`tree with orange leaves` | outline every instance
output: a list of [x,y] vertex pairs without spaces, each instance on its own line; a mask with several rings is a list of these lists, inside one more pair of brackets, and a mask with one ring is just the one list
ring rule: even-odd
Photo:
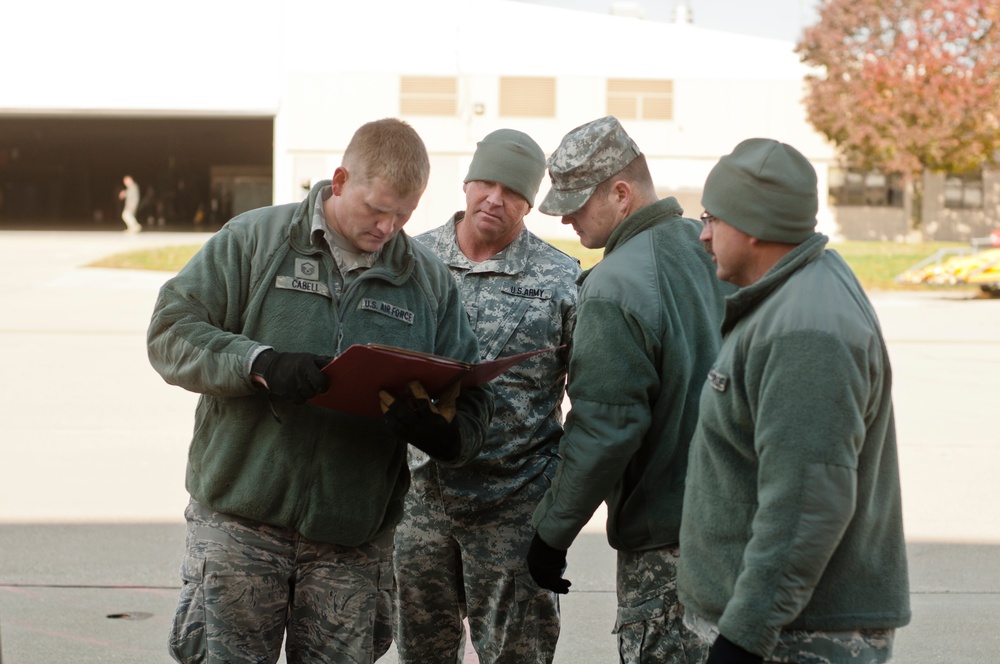
[[818,23],[807,29],[796,49],[803,62],[818,69],[807,77],[806,105],[810,123],[836,145],[849,167],[901,174],[912,196],[911,225],[918,228],[922,201],[922,173],[928,171],[960,174],[976,171],[1000,149],[1000,4],[995,0],[821,0]]

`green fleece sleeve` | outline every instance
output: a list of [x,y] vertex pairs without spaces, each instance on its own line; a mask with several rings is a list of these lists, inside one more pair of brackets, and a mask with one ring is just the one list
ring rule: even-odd
[[259,344],[239,333],[249,286],[250,261],[232,233],[224,229],[212,237],[178,274],[161,286],[147,333],[147,351],[150,362],[165,381],[193,392],[220,397],[244,396],[255,392],[248,378],[250,354]]
[[589,298],[578,305],[567,391],[572,401],[560,447],[561,459],[553,483],[534,513],[533,521],[539,534],[546,543],[558,549],[567,549],[583,527],[621,479],[630,460],[640,446],[650,425],[650,406],[660,389],[655,359],[659,354],[660,335],[654,333],[637,317],[624,310],[613,300],[602,298]]
[[751,526],[752,535],[744,551],[743,566],[719,624],[721,633],[747,650],[766,657],[776,645],[779,631],[799,614],[808,602],[853,516],[856,504],[858,456],[865,437],[865,415],[870,392],[870,374],[864,349],[853,349],[832,335],[813,331],[804,331],[782,336],[748,352],[746,371],[746,386],[755,427],[754,445],[758,460],[758,504]]

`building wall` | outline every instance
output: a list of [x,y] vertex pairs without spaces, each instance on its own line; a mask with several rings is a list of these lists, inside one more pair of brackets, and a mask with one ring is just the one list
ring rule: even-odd
[[983,177],[983,205],[981,209],[947,209],[944,204],[944,175],[936,174],[925,177],[925,195],[922,234],[925,240],[944,241],[968,241],[975,238],[984,238],[989,236],[991,231],[1000,228],[1000,169],[984,170]]
[[[458,104],[454,116],[407,116],[400,113],[400,73],[307,71],[289,73],[284,82],[281,108],[275,119],[275,201],[299,200],[304,194],[307,183],[331,177],[355,128],[377,117],[398,116],[411,123],[425,141],[433,163],[429,187],[407,229],[415,233],[440,224],[464,204],[461,183],[479,139],[499,127],[512,127],[529,133],[548,155],[555,150],[564,135],[576,126],[607,114],[607,76],[565,75],[556,77],[556,111],[554,117],[505,117],[500,114],[500,73],[456,72]],[[672,120],[621,120],[647,158],[658,191],[699,202],[701,188],[712,166],[741,141],[752,136],[769,136],[797,146],[824,173],[834,151],[809,128],[798,100],[802,93],[801,80],[745,81],[721,78],[708,80],[674,79],[674,115]],[[531,229],[547,237],[572,237],[572,230],[533,210],[526,219]],[[826,209],[820,216],[822,230],[833,233],[832,216]],[[685,206],[687,214],[696,216],[701,210],[698,204]],[[547,177],[539,194],[539,201],[548,189]],[[621,77],[628,75],[623,65]]]
[[[325,0],[289,0],[280,4],[259,0],[178,0],[167,8],[124,0],[97,0],[71,8],[53,25],[44,4],[20,3],[0,48],[0,61],[18,62],[18,67],[0,68],[0,114],[70,114],[274,117],[273,203],[301,200],[311,182],[331,176],[354,130],[367,120],[400,115],[400,82],[402,76],[449,76],[458,80],[456,111],[452,117],[404,116],[423,137],[432,160],[431,182],[407,230],[417,232],[439,224],[465,204],[460,185],[478,140],[497,127],[513,127],[528,132],[549,155],[568,130],[607,113],[607,80],[614,77],[673,81],[673,117],[669,120],[623,120],[623,124],[646,154],[659,192],[678,195],[690,216],[700,213],[700,190],[711,166],[743,139],[761,135],[787,142],[802,151],[818,170],[820,194],[819,229],[838,239],[897,239],[907,236],[905,213],[897,208],[832,208],[828,203],[828,171],[836,156],[834,148],[808,124],[803,104],[805,67],[798,60],[792,43],[700,29],[696,24],[669,24],[499,0],[373,0],[332,5]],[[924,230],[929,239],[962,239],[984,233],[1000,219],[1000,183],[992,173],[984,189],[985,207],[979,211],[944,209],[932,195],[926,204]],[[543,76],[557,79],[554,117],[504,117],[499,113],[501,76]],[[532,211],[526,221],[537,233],[555,238],[572,235],[559,221]],[[503,39],[502,49],[484,41],[485,33]],[[572,40],[554,37],[554,25]]]

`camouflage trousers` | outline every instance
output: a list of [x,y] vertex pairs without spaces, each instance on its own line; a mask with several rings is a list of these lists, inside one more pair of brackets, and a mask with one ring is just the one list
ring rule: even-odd
[[185,512],[187,523],[187,545],[181,571],[183,585],[169,641],[170,654],[181,664],[260,664],[277,662],[285,638],[287,663],[371,663],[389,648],[391,641],[390,624],[392,532],[358,547],[344,547],[307,540],[293,531],[213,511],[192,500]]
[[[884,664],[891,661],[895,629],[843,631],[819,631],[785,630],[780,633],[778,644],[764,664]],[[689,611],[685,617],[685,623],[707,644],[713,643],[720,633],[716,624]]]
[[620,661],[624,664],[652,663],[661,664],[699,664],[707,658],[707,648],[701,640],[683,624],[683,607],[679,602],[676,591],[676,570],[680,552],[680,548],[676,546],[638,552],[618,551],[617,580],[618,612],[614,632],[617,636]]
[[538,587],[527,572],[526,553],[534,532],[530,518],[548,483],[542,476],[537,482],[506,500],[481,511],[452,517],[445,513],[439,501],[407,494],[404,519],[396,529],[395,549],[396,619],[394,634],[400,663],[453,664],[462,660],[465,636],[462,619],[468,617],[471,642],[482,664],[524,664],[551,662],[559,634],[559,606],[556,594]]

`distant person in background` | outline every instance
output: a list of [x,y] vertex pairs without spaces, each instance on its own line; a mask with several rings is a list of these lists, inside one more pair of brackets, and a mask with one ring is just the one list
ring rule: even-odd
[[125,232],[130,233],[136,233],[141,231],[142,229],[136,217],[136,211],[138,207],[140,198],[140,193],[138,185],[130,175],[125,175],[123,178],[124,189],[119,192],[119,199],[124,201],[123,209],[121,215],[126,227]]
[[525,560],[532,535],[531,514],[556,473],[558,443],[562,435],[562,404],[574,321],[578,262],[528,231],[523,219],[531,209],[546,168],[543,150],[525,133],[511,129],[497,129],[479,142],[464,183],[466,209],[456,212],[446,224],[417,237],[447,264],[459,286],[468,318],[479,339],[481,361],[554,346],[567,346],[560,351],[540,354],[491,381],[497,408],[481,455],[462,467],[445,467],[416,449],[409,454],[413,483],[406,496],[404,518],[396,532],[395,576],[397,591],[395,636],[400,664],[453,663],[461,659],[464,636],[462,619],[468,617],[470,638],[481,662],[523,664],[551,662],[559,634],[559,606],[556,593],[538,587],[530,578]]

